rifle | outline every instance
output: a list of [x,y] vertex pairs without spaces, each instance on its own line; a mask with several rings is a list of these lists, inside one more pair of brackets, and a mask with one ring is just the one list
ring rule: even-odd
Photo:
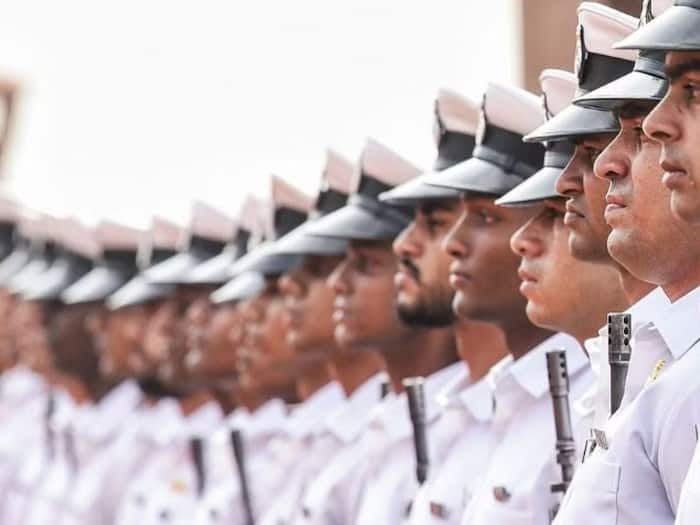
[[254,525],[255,522],[253,513],[252,502],[245,464],[245,450],[240,430],[232,429],[230,435],[233,452],[237,467],[238,476],[245,513],[246,525]]
[[624,393],[631,352],[630,340],[631,334],[631,315],[627,313],[610,313],[608,316],[608,359],[610,367],[610,415],[612,415],[619,409]]
[[403,379],[402,383],[406,391],[410,416],[413,428],[413,433],[416,461],[416,476],[419,484],[422,485],[427,478],[429,467],[429,459],[426,426],[426,415],[424,385],[424,377],[413,377]]
[[[560,349],[547,352],[546,357],[550,392],[552,400],[556,439],[555,447],[556,451],[556,460],[561,469],[561,481],[550,485],[550,489],[553,494],[565,494],[573,477],[576,452],[576,448],[571,417],[569,399],[569,389],[570,385],[565,351]],[[554,520],[559,506],[557,502],[550,511],[550,519]]]
[[386,398],[390,391],[391,387],[390,383],[387,379],[387,381],[382,381],[380,385],[380,400],[382,400]]
[[206,486],[206,472],[204,456],[204,443],[202,437],[192,437],[189,441],[190,450],[195,472],[196,484],[196,494],[199,499],[203,496]]

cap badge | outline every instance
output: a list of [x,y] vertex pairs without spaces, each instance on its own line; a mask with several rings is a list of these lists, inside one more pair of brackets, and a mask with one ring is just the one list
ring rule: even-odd
[[493,495],[495,499],[499,502],[504,503],[510,500],[511,496],[509,492],[506,487],[500,486],[496,486],[498,487],[493,487]]
[[580,85],[583,79],[584,73],[584,67],[588,56],[588,52],[585,45],[584,34],[584,27],[580,24],[578,24],[577,31],[575,61],[574,69]]

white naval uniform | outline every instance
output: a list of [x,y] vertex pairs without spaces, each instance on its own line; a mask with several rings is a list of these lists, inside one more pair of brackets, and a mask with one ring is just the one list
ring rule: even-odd
[[[17,475],[9,487],[6,504],[3,510],[2,523],[24,524],[35,523],[41,519],[46,519],[47,506],[52,504],[60,495],[73,471],[71,436],[69,432],[69,423],[77,407],[70,395],[62,389],[52,389],[54,404],[54,410],[48,425],[51,430],[50,437],[37,449],[30,452],[18,470]],[[44,437],[48,437],[45,423],[39,430]]]
[[[125,452],[125,459],[135,468],[130,473],[127,485],[123,492],[121,500],[117,505],[114,523],[118,525],[140,524],[146,511],[150,494],[149,490],[161,465],[169,460],[178,446],[178,438],[186,422],[177,401],[172,398],[163,398],[156,403],[147,417],[143,418],[139,427],[132,453]],[[131,461],[136,458],[140,461]]]
[[350,513],[348,507],[357,504],[352,495],[344,491],[337,491],[336,477],[357,460],[352,455],[352,446],[360,437],[367,426],[373,409],[380,403],[381,385],[388,379],[384,372],[374,375],[355,390],[344,405],[325,421],[325,427],[338,441],[340,450],[324,467],[310,484],[303,495],[302,510],[297,517],[295,524],[333,525],[347,523],[346,518]]
[[[697,379],[700,368],[700,325],[697,321],[700,313],[700,287],[672,304],[652,321],[640,326],[633,334],[633,352],[645,357],[644,361],[651,366],[649,380],[640,393],[620,409],[606,424],[604,437],[585,463],[578,469],[555,522],[560,525],[592,524],[643,525],[662,525],[674,522],[682,485],[697,441],[696,429],[700,414],[700,384]],[[663,362],[667,363],[661,369],[650,364]]]
[[[365,460],[369,465],[369,470],[364,482],[364,488],[356,522],[357,525],[394,524],[402,523],[408,516],[418,485],[416,478],[413,432],[406,395],[402,394],[394,399],[393,403],[384,405],[379,415],[370,422],[367,439],[375,439],[381,445],[374,449]],[[436,468],[441,464],[446,452],[463,429],[458,421],[448,421],[439,417],[440,409],[437,400],[438,396],[448,383],[464,372],[466,365],[460,360],[432,374],[425,379],[426,432],[430,464]]]
[[[592,371],[596,375],[596,380],[589,390],[577,401],[572,404],[572,409],[578,418],[592,420],[592,429],[603,429],[610,416],[610,369],[608,359],[608,337],[607,324],[600,329],[598,336],[585,341],[584,345],[589,356]],[[632,316],[632,328],[633,332],[646,323],[653,320],[655,315],[659,315],[670,305],[670,301],[661,288],[657,287],[626,310]],[[625,406],[635,398],[642,389],[653,364],[649,364],[649,358],[641,348],[639,352],[632,352],[621,406]]]
[[31,453],[44,446],[44,433],[40,430],[44,428],[47,405],[47,392],[49,387],[39,375],[30,370],[18,366],[4,372],[0,378],[0,426],[3,430],[0,434],[0,517],[5,504],[5,499],[12,481],[25,458]]
[[221,425],[224,415],[218,402],[208,401],[185,418],[185,423],[176,437],[174,445],[163,462],[158,465],[147,486],[147,500],[144,513],[139,525],[152,525],[164,523],[191,524],[194,519],[200,496],[197,492],[197,474],[190,447],[190,440],[195,437],[204,437],[214,432]]
[[474,383],[470,381],[468,370],[466,369],[438,395],[438,402],[441,408],[440,420],[453,419],[457,421],[457,428],[461,429],[458,437],[449,449],[441,465],[431,466],[428,479],[419,490],[413,502],[408,525],[447,524],[458,525],[466,506],[470,500],[487,466],[495,444],[491,431],[494,403],[492,388],[485,378]]
[[160,416],[163,405],[150,405],[145,402],[138,386],[131,382],[125,382],[102,401],[110,401],[106,405],[102,403],[99,411],[91,417],[85,419],[86,425],[93,421],[93,431],[83,433],[89,436],[90,442],[103,444],[100,451],[90,462],[80,461],[78,475],[71,489],[66,497],[61,525],[79,525],[87,523],[113,523],[118,506],[132,477],[137,474],[141,465],[146,461],[152,450],[142,435],[151,418],[156,419]]
[[[277,486],[278,480],[269,479],[268,448],[270,441],[279,435],[287,419],[287,407],[281,399],[273,399],[264,404],[251,414],[237,411],[228,421],[228,430],[237,429],[241,432],[243,440],[247,478],[254,517],[260,515],[263,501],[270,501],[273,494],[268,486]],[[215,435],[212,439],[215,449],[212,453],[212,458],[220,470],[222,464],[228,467],[222,474],[226,479],[219,479],[219,475],[213,475],[213,482],[207,485],[205,495],[197,510],[193,525],[212,525],[216,524],[237,525],[245,525],[245,517],[237,464],[232,452],[229,435],[224,436],[226,441],[219,442],[223,436]]]
[[[579,344],[568,335],[558,334],[549,338],[515,361],[509,356],[493,367],[488,377],[494,388],[495,408],[492,426],[493,437],[498,441],[483,477],[464,513],[461,525],[548,525],[550,510],[555,501],[550,491],[550,484],[560,479],[561,475],[555,460],[555,433],[545,354],[553,349],[565,349],[570,379],[570,400],[576,400],[589,388],[593,377],[587,358]],[[582,446],[590,421],[582,422],[573,419],[574,430],[582,437],[578,445]]]
[[266,508],[259,521],[259,525],[277,525],[293,523],[301,509],[301,498],[308,484],[338,450],[338,441],[325,430],[324,423],[328,416],[345,403],[345,395],[340,385],[336,382],[330,382],[316,392],[296,409],[289,418],[285,427],[285,436],[274,441],[271,445],[272,458],[270,462],[272,479],[280,480],[279,487],[270,494],[271,501],[261,502]]
[[111,441],[117,438],[124,422],[134,411],[143,398],[141,391],[136,383],[127,381],[113,389],[97,403],[84,404],[76,407],[63,426],[58,436],[59,454],[48,470],[42,489],[34,497],[31,504],[31,513],[26,521],[27,525],[43,525],[49,522],[58,524],[63,522],[70,514],[69,502],[79,483],[81,472],[88,471],[98,456],[108,448]]

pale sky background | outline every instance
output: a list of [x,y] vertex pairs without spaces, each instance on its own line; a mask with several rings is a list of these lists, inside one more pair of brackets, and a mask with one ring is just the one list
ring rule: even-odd
[[0,74],[16,77],[23,85],[16,130],[5,165],[5,191],[38,210],[73,215],[91,223],[105,217],[144,227],[153,213],[186,223],[190,201],[198,198],[234,215],[246,193],[266,194],[269,173],[274,172],[312,194],[317,186],[327,145],[356,160],[365,136],[375,137],[420,166],[428,166],[434,154],[431,131],[434,97],[439,87],[449,87],[478,98],[487,79],[520,83],[518,0],[181,0],[0,0]]

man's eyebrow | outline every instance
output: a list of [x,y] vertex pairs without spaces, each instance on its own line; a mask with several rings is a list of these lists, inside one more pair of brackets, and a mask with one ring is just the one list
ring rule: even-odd
[[665,72],[666,76],[671,83],[675,81],[680,77],[689,72],[700,71],[700,59],[691,59],[676,65],[670,66],[665,66]]

